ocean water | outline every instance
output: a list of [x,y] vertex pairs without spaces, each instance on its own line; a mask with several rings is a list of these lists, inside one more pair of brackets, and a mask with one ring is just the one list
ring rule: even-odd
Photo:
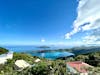
[[3,47],[11,51],[17,52],[21,53],[20,52],[32,51],[35,50],[41,50],[35,46],[5,46]]
[[11,51],[18,52],[25,52],[32,51],[45,50],[53,50],[62,49],[71,48],[69,47],[65,46],[67,47],[63,46],[50,46],[50,48],[39,48],[39,46],[2,46],[5,48]]
[[69,47],[59,47],[55,46],[57,47],[53,46],[49,48],[39,48],[36,46],[4,46],[4,48],[8,49],[8,50],[20,53],[22,52],[30,54],[33,56],[41,57],[49,59],[56,59],[57,58],[70,56],[75,55],[73,53],[65,52],[50,52],[38,53],[34,53],[35,50],[51,50],[64,49]]
[[43,57],[44,58],[51,59],[55,59],[59,58],[64,57],[74,56],[74,54],[69,52],[47,52],[43,53],[32,53],[33,56]]

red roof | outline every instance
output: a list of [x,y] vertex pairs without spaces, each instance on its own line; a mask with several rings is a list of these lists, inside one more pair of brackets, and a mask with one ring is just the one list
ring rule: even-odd
[[89,65],[83,62],[79,61],[74,61],[76,62],[67,62],[68,65],[75,69],[79,72],[82,73],[86,73],[88,71],[84,68],[88,66],[89,68]]

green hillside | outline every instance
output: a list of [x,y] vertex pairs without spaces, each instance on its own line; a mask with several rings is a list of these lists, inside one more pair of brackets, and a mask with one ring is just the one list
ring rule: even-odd
[[8,50],[4,48],[0,47],[0,54],[3,54],[8,52]]
[[[43,58],[41,58],[29,55],[30,54],[20,53],[14,53],[13,59],[12,60],[8,60],[7,63],[3,64],[5,65],[0,65],[0,75],[69,75],[67,72],[66,66],[66,62],[75,61],[82,61],[87,63],[94,67],[94,69],[90,69],[91,72],[92,70],[93,74],[91,75],[97,75],[94,73],[98,73],[100,70],[100,52],[96,52],[94,53],[90,53],[76,56],[73,58],[68,58],[65,60],[58,59],[54,60],[50,60]],[[22,59],[26,61],[27,62],[32,65],[35,64],[35,66],[28,68],[25,69],[21,71],[17,71],[14,67],[15,66],[14,64],[16,60],[19,60]],[[3,48],[0,48],[0,51],[2,51],[1,54],[4,53],[8,52],[9,51]],[[41,60],[40,62],[37,62],[39,63],[34,62],[37,58]]]

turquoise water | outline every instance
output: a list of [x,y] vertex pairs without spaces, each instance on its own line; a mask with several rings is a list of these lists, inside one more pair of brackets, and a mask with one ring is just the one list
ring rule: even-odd
[[55,59],[59,58],[64,57],[74,56],[74,54],[69,52],[47,52],[43,53],[32,53],[33,56],[43,57],[44,58],[51,59]]
[[52,52],[38,53],[34,53],[34,51],[41,50],[54,50],[61,49],[70,48],[68,47],[63,47],[55,46],[57,47],[52,46],[49,48],[39,48],[36,46],[0,46],[5,48],[9,49],[8,50],[21,53],[22,52],[30,54],[34,56],[43,57],[44,58],[51,59],[55,59],[59,57],[60,59],[61,55],[63,57],[70,56],[74,54],[76,55],[89,53],[93,52],[97,52],[100,51],[100,48],[94,48],[90,49],[92,48],[88,49],[88,48],[84,50],[73,50],[72,53],[66,52]]
[[[32,55],[33,56],[41,57],[49,59],[56,59],[57,58],[70,56],[75,55],[73,53],[65,52],[51,52],[39,53],[35,53],[32,51],[37,50],[56,50],[61,48],[61,47],[57,47],[43,48],[39,48],[35,46],[6,46],[4,47],[12,51],[20,53],[21,52],[27,53]],[[64,48],[62,48],[62,49],[63,49]]]

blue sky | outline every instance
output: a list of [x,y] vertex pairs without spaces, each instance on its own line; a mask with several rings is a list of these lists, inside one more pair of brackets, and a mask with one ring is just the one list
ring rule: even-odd
[[72,39],[65,39],[65,35],[66,33],[71,31],[73,23],[77,16],[77,11],[76,11],[78,4],[77,0],[0,0],[0,44],[7,45],[27,45],[44,44],[74,44],[77,42],[75,41],[80,42],[80,35],[82,38],[82,32],[77,34],[72,37]]

